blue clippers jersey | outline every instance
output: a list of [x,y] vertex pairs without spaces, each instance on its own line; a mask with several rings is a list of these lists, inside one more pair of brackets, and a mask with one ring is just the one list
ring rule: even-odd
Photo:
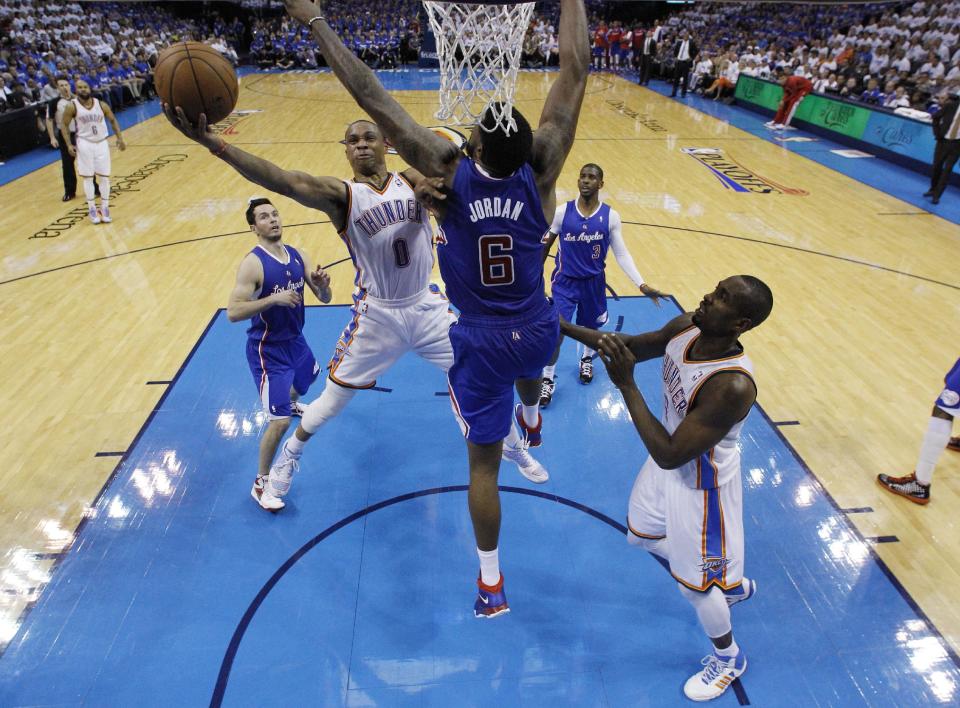
[[571,278],[587,278],[602,274],[605,267],[605,261],[610,242],[609,229],[610,206],[602,203],[592,216],[586,217],[580,214],[575,200],[567,203],[560,232],[558,236],[559,244],[556,272]]
[[463,157],[458,164],[446,214],[438,238],[438,260],[448,299],[462,313],[468,315],[518,316],[541,306],[545,300],[541,240],[547,229],[532,168],[526,163],[510,177],[503,179],[490,178],[481,173],[471,158]]
[[291,308],[280,306],[273,306],[251,318],[251,324],[247,331],[249,337],[265,342],[288,341],[301,335],[304,323],[304,309],[303,300],[305,281],[304,265],[300,254],[292,247],[285,245],[288,256],[288,263],[282,263],[258,245],[250,252],[257,256],[262,263],[264,276],[259,298],[265,297],[273,293],[285,290],[295,290],[301,295],[301,302],[297,307]]

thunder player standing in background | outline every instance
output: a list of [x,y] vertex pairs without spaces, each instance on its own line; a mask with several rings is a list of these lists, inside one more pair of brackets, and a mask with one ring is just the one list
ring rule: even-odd
[[[119,125],[109,105],[92,96],[89,83],[79,79],[76,83],[76,97],[63,113],[60,126],[62,137],[66,142],[69,154],[77,159],[77,171],[82,180],[92,224],[107,223],[112,221],[109,208],[111,161],[107,142],[108,134],[106,120],[110,121],[117,138],[117,147],[122,151],[126,149]],[[101,206],[98,214],[95,202],[94,176],[97,181],[101,197]],[[74,120],[76,125],[76,147],[70,140],[70,124]]]
[[[628,505],[628,541],[649,550],[677,581],[681,592],[692,605],[715,650],[702,661],[705,668],[689,678],[683,689],[689,699],[701,701],[718,697],[746,668],[746,657],[734,640],[729,607],[754,595],[756,584],[744,576],[744,550],[739,433],[757,394],[750,361],[739,342],[739,336],[763,323],[772,309],[773,295],[763,281],[743,274],[722,280],[712,293],[705,295],[696,312],[680,315],[658,331],[632,336],[601,333],[563,322],[563,333],[599,350],[612,381],[621,392],[633,422],[650,455],[635,480]],[[651,413],[635,384],[633,373],[635,363],[663,356],[663,423]]]
[[296,19],[310,27],[329,66],[362,108],[374,118],[400,154],[411,165],[449,189],[450,199],[438,204],[438,220],[443,231],[437,242],[440,267],[451,302],[460,310],[460,319],[450,332],[455,358],[447,379],[467,442],[470,471],[469,505],[480,559],[479,593],[473,609],[478,617],[493,617],[508,610],[498,556],[500,509],[497,481],[504,439],[509,443],[514,382],[522,402],[515,411],[529,445],[540,444],[540,371],[549,359],[559,333],[556,309],[545,297],[540,241],[555,211],[555,185],[575,135],[589,68],[589,45],[583,0],[562,0],[559,32],[560,70],[550,90],[535,134],[518,110],[512,110],[516,126],[509,132],[495,124],[490,107],[470,136],[469,159],[453,145],[417,123],[380,84],[375,75],[346,48],[324,18],[321,8],[307,0],[285,0],[286,9]]
[[250,228],[258,236],[258,245],[241,261],[235,285],[228,302],[227,315],[231,322],[249,319],[247,359],[269,423],[261,438],[258,475],[252,491],[254,498],[260,501],[269,468],[283,435],[289,427],[294,399],[305,394],[319,373],[319,367],[302,333],[304,322],[303,294],[305,285],[324,303],[331,301],[330,278],[320,266],[313,272],[305,255],[282,242],[282,226],[279,213],[267,198],[250,199],[245,216]]
[[[646,284],[637,269],[622,237],[622,223],[618,212],[599,200],[599,192],[603,185],[603,171],[600,166],[590,163],[581,168],[578,182],[579,198],[558,206],[549,231],[544,240],[543,259],[547,259],[550,248],[561,234],[555,268],[551,278],[553,299],[562,318],[571,321],[576,310],[576,324],[596,330],[607,322],[605,266],[608,248],[612,248],[618,264],[632,282],[659,306],[659,298],[666,295]],[[563,339],[561,335],[548,365],[543,371],[540,405],[546,408],[555,392],[555,368]],[[579,375],[581,383],[589,384],[593,377],[593,350],[586,347],[580,360]]]

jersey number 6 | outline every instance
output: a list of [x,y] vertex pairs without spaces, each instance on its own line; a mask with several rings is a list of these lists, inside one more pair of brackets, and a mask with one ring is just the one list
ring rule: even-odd
[[513,250],[513,240],[512,236],[504,234],[502,235],[485,235],[480,237],[479,242],[480,273],[481,283],[485,286],[491,287],[509,285],[514,282],[514,258],[506,252]]

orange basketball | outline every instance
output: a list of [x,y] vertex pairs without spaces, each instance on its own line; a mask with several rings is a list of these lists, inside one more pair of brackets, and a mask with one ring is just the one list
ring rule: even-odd
[[173,107],[180,107],[191,122],[196,124],[200,114],[205,113],[208,124],[214,124],[226,118],[236,106],[239,89],[238,79],[230,62],[218,52],[209,46],[199,42],[187,41],[165,48],[158,56],[154,78],[156,90],[161,100]]

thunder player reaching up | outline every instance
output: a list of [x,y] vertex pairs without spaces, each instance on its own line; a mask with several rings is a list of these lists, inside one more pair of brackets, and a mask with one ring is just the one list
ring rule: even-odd
[[[194,128],[178,108],[175,114],[165,105],[166,116],[183,134],[201,143],[251,181],[327,214],[344,240],[357,270],[352,319],[342,334],[330,364],[329,381],[321,395],[304,409],[299,427],[285,443],[266,480],[260,475],[253,484],[253,493],[262,507],[273,512],[281,509],[306,442],[349,403],[358,390],[373,388],[379,375],[410,350],[447,372],[454,360],[448,332],[453,319],[446,300],[429,281],[433,263],[432,233],[426,213],[415,198],[412,185],[422,178],[415,169],[393,174],[386,169],[384,139],[376,124],[361,119],[348,126],[343,143],[354,176],[351,181],[287,171],[227,143],[207,129],[204,116]],[[514,444],[503,453],[532,481],[541,481],[547,474],[520,444],[519,435],[513,430]]]
[[[608,248],[612,248],[618,265],[636,286],[659,306],[659,298],[666,295],[645,283],[624,243],[621,231],[622,223],[618,212],[599,200],[599,192],[604,184],[602,167],[591,162],[581,168],[578,182],[579,198],[558,206],[545,242],[543,257],[545,262],[554,241],[561,236],[554,270],[551,279],[552,296],[561,318],[572,321],[576,309],[576,324],[596,330],[607,322],[605,265]],[[562,334],[548,365],[543,371],[540,405],[545,408],[552,399],[556,387],[555,368],[562,342]],[[579,364],[580,383],[589,384],[593,377],[593,350],[586,346]]]
[[314,272],[305,254],[282,242],[282,226],[279,213],[268,198],[250,199],[245,218],[258,239],[257,246],[241,261],[235,285],[229,299],[227,315],[231,322],[250,319],[246,356],[269,423],[260,442],[258,482],[251,492],[259,500],[269,468],[283,435],[289,427],[293,399],[305,394],[318,375],[319,367],[302,333],[304,322],[303,294],[305,284],[324,304],[330,301],[329,277],[319,265]]
[[[628,505],[628,541],[649,551],[667,568],[694,609],[715,650],[703,660],[705,668],[689,678],[683,689],[689,699],[701,701],[718,697],[746,668],[746,657],[733,639],[729,606],[753,596],[757,584],[744,577],[744,549],[739,441],[740,430],[757,394],[750,361],[739,342],[740,335],[764,322],[773,307],[771,290],[756,277],[743,275],[723,279],[712,293],[706,294],[695,312],[682,314],[658,331],[632,336],[602,333],[563,322],[563,333],[599,350],[612,381],[621,392],[635,426],[650,455],[635,480]],[[663,424],[648,409],[635,383],[632,372],[636,362],[663,356]]]
[[555,210],[555,185],[574,138],[589,69],[589,48],[583,0],[562,0],[559,33],[560,71],[550,90],[535,135],[519,110],[512,110],[518,128],[508,133],[495,125],[490,108],[470,136],[468,158],[447,141],[418,125],[381,85],[374,74],[342,42],[324,18],[320,7],[307,0],[284,0],[288,13],[310,28],[328,64],[358,103],[377,121],[402,157],[425,175],[439,178],[451,196],[437,207],[442,232],[437,244],[440,267],[450,300],[460,311],[460,319],[450,332],[455,358],[448,376],[451,395],[467,440],[470,475],[469,504],[480,560],[479,593],[474,607],[477,617],[490,617],[508,611],[498,559],[500,507],[497,483],[503,439],[510,433],[514,382],[523,403],[515,411],[529,445],[540,445],[540,372],[552,353],[559,333],[556,309],[545,297],[540,241]]

